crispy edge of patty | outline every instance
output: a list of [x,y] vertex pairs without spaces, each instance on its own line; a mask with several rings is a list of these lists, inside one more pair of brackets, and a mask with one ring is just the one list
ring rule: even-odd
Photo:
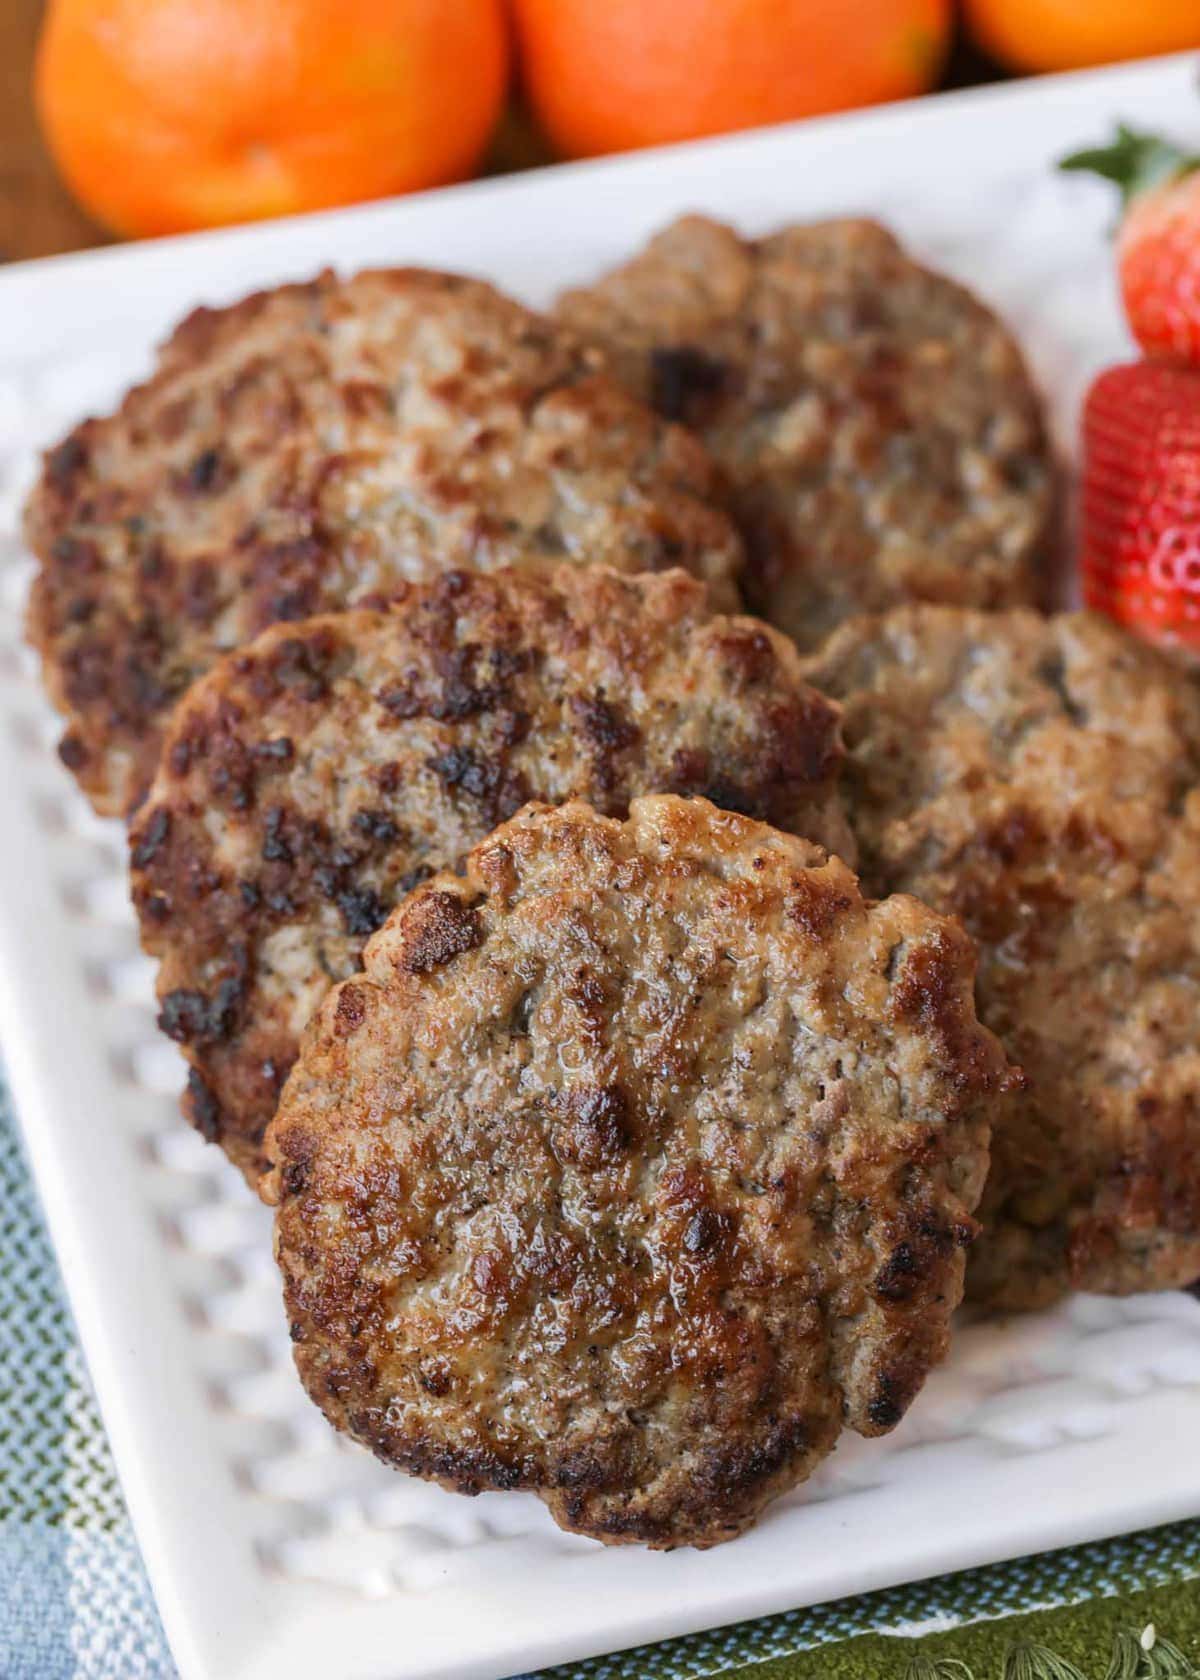
[[[670,222],[630,258],[589,285],[571,288],[558,299],[556,315],[604,350],[630,389],[670,418],[690,424],[709,444],[730,480],[732,505],[747,543],[747,564],[741,581],[747,605],[793,635],[806,650],[818,644],[839,617],[882,608],[911,597],[997,609],[1019,604],[1049,606],[1056,585],[1044,566],[1062,515],[1059,475],[1036,386],[1015,338],[998,314],[961,283],[911,257],[891,231],[872,219],[839,218],[784,226],[759,238],[744,238],[728,225],[693,213]],[[915,542],[894,577],[897,556],[863,569],[861,598],[840,611],[827,577],[809,567],[806,542],[796,542],[778,495],[762,493],[774,481],[785,491],[793,471],[806,484],[806,457],[752,443],[756,426],[774,412],[782,416],[800,390],[824,390],[820,373],[784,378],[778,327],[796,278],[840,275],[849,316],[864,273],[875,273],[875,288],[895,287],[894,275],[921,282],[933,306],[953,302],[959,315],[958,340],[968,326],[979,341],[979,376],[1006,393],[1005,420],[1028,435],[1027,449],[1012,452],[1012,471],[1037,479],[1023,486],[1031,527],[1019,542],[1011,515],[1002,540],[979,545],[974,573],[964,568],[962,554],[939,556]],[[810,357],[822,343],[844,347],[873,332],[886,343],[897,330],[856,316],[848,326],[804,335],[795,354]],[[886,357],[879,376],[863,377],[859,405],[837,392],[840,423],[884,409],[894,372]],[[749,404],[737,441],[729,436],[724,410]],[[938,342],[962,359],[964,347],[946,335]],[[937,379],[935,363],[924,370],[922,380]],[[998,440],[990,445],[994,458],[1003,456]]]
[[[815,1442],[777,1418],[682,1474],[672,1458],[664,1488],[645,1496],[620,1485],[619,1466],[516,1463],[480,1446],[479,1419],[469,1422],[461,1447],[435,1432],[409,1439],[376,1381],[379,1359],[353,1283],[372,1267],[366,1248],[329,1236],[320,1211],[328,1197],[348,1211],[352,1231],[385,1229],[394,1198],[437,1193],[405,1175],[407,1163],[371,1149],[353,1109],[374,1110],[372,1066],[386,1081],[387,1135],[394,1138],[407,1102],[385,1069],[401,1054],[423,1065],[422,1016],[453,1008],[456,983],[470,992],[475,973],[504,964],[492,949],[499,929],[541,893],[554,923],[576,914],[568,883],[591,892],[614,834],[636,830],[664,881],[700,868],[714,897],[750,880],[760,895],[791,895],[783,933],[800,950],[819,949],[841,919],[873,919],[900,958],[886,982],[896,1031],[912,1033],[927,1048],[920,1102],[939,1092],[940,1118],[909,1139],[908,1170],[940,1179],[956,1235],[941,1243],[931,1211],[907,1224],[902,1210],[876,1210],[896,1246],[881,1263],[859,1308],[875,1329],[865,1346],[835,1342],[844,1388],[845,1421],[865,1434],[882,1433],[896,1423],[929,1368],[945,1351],[949,1317],[961,1293],[963,1254],[986,1163],[987,1111],[1012,1081],[999,1043],[976,1023],[970,998],[973,949],[957,925],[902,896],[878,906],[862,900],[851,872],[813,847],[696,800],[657,797],[634,801],[626,825],[599,818],[585,805],[528,809],[476,849],[464,879],[444,875],[416,890],[367,946],[364,973],[335,989],[315,1018],[267,1140],[274,1164],[262,1193],[277,1209],[276,1240],[301,1376],[325,1414],[389,1462],[463,1492],[526,1486],[544,1497],[559,1524],[610,1542],[710,1545],[741,1531],[768,1499],[796,1483],[831,1446],[837,1422]],[[524,892],[525,854],[540,847],[554,860],[546,880]],[[357,1034],[368,1035],[363,1091],[352,1098]],[[330,1267],[328,1294],[306,1289],[321,1268]],[[633,864],[607,881],[633,891]],[[336,1152],[345,1144],[354,1163],[341,1179]],[[686,1233],[705,1215],[693,1211],[680,1249],[699,1249]],[[447,1042],[457,1047],[463,1030],[446,1021]],[[445,1394],[440,1378],[423,1392]],[[866,1146],[874,1171],[879,1147]]]
[[[563,564],[551,575],[454,573],[406,589],[390,609],[364,609],[273,628],[222,660],[190,689],[173,716],[154,785],[130,832],[131,884],[144,948],[159,961],[160,1022],[191,1064],[183,1111],[202,1134],[221,1145],[253,1184],[263,1168],[261,1137],[296,1051],[266,954],[293,931],[327,952],[322,964],[340,979],[397,897],[424,875],[449,866],[528,799],[579,797],[619,814],[634,794],[662,791],[709,797],[853,856],[853,843],[835,792],[841,756],[838,709],[801,681],[799,656],[786,638],[757,621],[713,613],[701,582],[681,572],[636,577]],[[345,726],[348,761],[334,765],[329,737],[333,715]],[[424,786],[429,800],[423,812],[412,791]],[[303,994],[321,981],[314,967]]]
[[[490,362],[458,377],[458,397],[428,348],[417,372],[467,419],[485,389],[505,412],[499,439],[473,421],[470,438],[448,428],[443,472],[425,451],[410,453],[406,469],[434,512],[425,575],[447,564],[488,564],[488,542],[450,555],[439,552],[437,530],[463,547],[469,540],[459,513],[465,460],[486,487],[488,452],[509,447],[532,471],[534,455],[560,458],[562,474],[586,492],[587,469],[579,459],[581,437],[593,429],[601,465],[609,476],[624,450],[627,470],[620,495],[598,497],[611,563],[617,546],[646,547],[645,570],[682,564],[706,578],[719,605],[735,608],[742,547],[721,505],[720,479],[698,438],[652,413],[606,374],[601,354],[481,281],[417,269],[369,271],[342,281],[332,274],[254,294],[223,309],[197,309],[166,340],[153,375],[129,391],[113,415],[84,421],[45,454],[42,475],[26,502],[25,540],[39,561],[27,612],[26,637],[42,658],[44,684],[68,724],[59,752],[100,814],[129,815],[153,775],[161,721],[186,686],[229,642],[214,646],[212,625],[234,610],[245,622],[237,642],[276,619],[308,616],[384,593],[376,581],[357,591],[321,584],[332,570],[358,567],[355,528],[328,529],[323,510],[325,467],[371,476],[349,454],[314,438],[316,421],[303,404],[303,381],[285,359],[294,414],[278,440],[273,387],[258,399],[266,418],[250,407],[243,455],[208,409],[251,373],[267,380],[296,331],[320,345],[318,316],[359,292],[411,294],[409,334],[447,316],[442,337],[489,340]],[[362,379],[331,385],[320,372],[322,407],[333,404],[344,427],[372,426],[374,460],[387,427],[367,401]],[[514,534],[481,503],[477,523],[503,560],[541,566],[543,533]],[[207,508],[227,502],[229,528],[222,539],[186,540],[188,508]],[[511,339],[530,387],[519,394],[509,389],[489,338]],[[243,507],[237,498],[244,475],[262,470],[273,475],[269,502]],[[140,490],[148,429],[158,429],[160,470],[145,494]],[[176,410],[197,384],[203,413],[179,439]],[[229,358],[224,385],[212,390],[198,371],[220,356]],[[98,455],[118,455],[117,470],[99,478],[91,464]],[[544,339],[540,375],[525,366]],[[512,431],[512,414],[525,405],[524,431]],[[127,584],[130,599],[118,599],[111,583]]]
[[[1121,1098],[1140,1039],[1122,998],[1108,989],[1111,1032],[1101,1033],[1104,964],[1114,961],[1123,975],[1151,966],[1131,989],[1145,1000],[1157,995],[1152,939],[1191,954],[1192,977],[1176,981],[1181,999],[1200,981],[1200,903],[1188,903],[1189,882],[1200,873],[1200,689],[1168,658],[1094,614],[1072,613],[1046,619],[1020,609],[993,615],[924,605],[848,622],[805,665],[806,673],[845,705],[848,746],[846,797],[873,891],[910,890],[963,920],[980,945],[979,1012],[1026,1068],[1030,1087],[994,1132],[991,1173],[980,1213],[985,1228],[968,1267],[967,1296],[994,1310],[1027,1310],[1050,1304],[1071,1289],[1117,1294],[1188,1284],[1200,1268],[1200,1126],[1189,1125],[1178,1035]],[[1081,1012],[1073,1057],[1049,1041],[1056,1017],[1013,1018],[1012,964],[1055,989],[1058,950],[1090,934],[1096,946],[1086,974],[1076,968]],[[949,718],[921,734],[925,713],[954,697]],[[913,729],[912,776],[905,773],[905,729]],[[1097,1055],[1107,1059],[1107,1077],[1088,1072]],[[1078,1062],[1077,1105],[1065,1100]],[[964,730],[952,771],[953,727]],[[955,685],[980,684],[972,702]],[[1007,657],[1017,676],[1003,677]]]

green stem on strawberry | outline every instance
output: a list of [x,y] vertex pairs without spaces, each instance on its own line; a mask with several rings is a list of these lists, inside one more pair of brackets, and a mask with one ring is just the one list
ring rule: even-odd
[[1095,173],[1116,184],[1121,191],[1123,203],[1128,206],[1135,197],[1176,180],[1200,167],[1200,155],[1187,153],[1159,136],[1139,131],[1122,123],[1117,125],[1116,138],[1107,145],[1080,150],[1061,159],[1058,166],[1062,171],[1083,171]]
[[1080,150],[1061,160],[1060,169],[1093,171],[1119,188],[1124,202],[1116,242],[1116,261],[1122,298],[1132,334],[1146,354],[1200,366],[1200,157],[1155,135],[1120,124],[1111,145]]

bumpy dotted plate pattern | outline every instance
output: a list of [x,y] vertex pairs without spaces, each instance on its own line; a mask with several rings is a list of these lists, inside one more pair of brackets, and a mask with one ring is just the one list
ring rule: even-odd
[[150,346],[186,308],[318,268],[409,261],[478,271],[536,303],[610,265],[676,212],[703,209],[754,229],[838,211],[882,214],[924,256],[975,286],[1011,318],[1054,405],[1055,438],[1069,452],[1079,397],[1093,369],[1126,353],[1105,241],[1113,205],[1098,186],[1052,174],[1050,161],[1119,116],[1200,136],[1190,62],[1180,59],[963,96],[432,195],[422,200],[8,269],[0,282],[0,1038],[93,1376],[174,1651],[188,1680],[482,1680],[789,1607],[1176,1518],[1200,1511],[1200,1301],[1167,1295],[1116,1302],[1084,1298],[1026,1320],[963,1327],[953,1353],[894,1436],[872,1443],[848,1439],[812,1484],[774,1507],[751,1535],[707,1554],[609,1550],[559,1532],[531,1496],[457,1497],[390,1473],[335,1437],[302,1395],[291,1368],[265,1215],[232,1170],[174,1117],[182,1063],[154,1028],[151,983],[126,900],[122,834],[92,816],[52,754],[56,730],[18,631],[29,571],[16,529],[36,450],[147,368]]

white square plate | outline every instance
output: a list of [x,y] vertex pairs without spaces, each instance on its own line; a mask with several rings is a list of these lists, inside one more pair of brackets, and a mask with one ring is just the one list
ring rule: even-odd
[[16,537],[18,502],[33,473],[33,451],[147,369],[150,347],[187,308],[332,265],[416,262],[480,272],[536,303],[614,262],[678,210],[704,208],[753,229],[845,210],[881,214],[925,257],[971,283],[1011,319],[1052,402],[1056,439],[1069,454],[1079,396],[1093,369],[1127,353],[1106,237],[1114,209],[1099,187],[1053,173],[1052,160],[1122,117],[1200,137],[1193,63],[1176,59],[962,95],[252,229],[52,260],[0,272],[0,744],[0,1037],[94,1381],[172,1645],[187,1680],[477,1680],[1200,1512],[1200,1303],[1182,1295],[1074,1302],[1049,1315],[967,1329],[901,1429],[884,1441],[847,1440],[812,1484],[772,1508],[753,1533],[709,1554],[608,1549],[560,1533],[533,1498],[492,1494],[472,1502],[390,1473],[336,1438],[302,1395],[291,1367],[264,1211],[173,1113],[182,1067],[154,1030],[149,967],[138,955],[119,830],[92,817],[51,752],[56,730],[18,636],[28,570]]

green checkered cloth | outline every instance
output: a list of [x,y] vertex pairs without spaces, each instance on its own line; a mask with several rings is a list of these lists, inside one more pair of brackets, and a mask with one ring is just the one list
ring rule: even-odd
[[[1105,1680],[1120,1637],[1114,1680],[1174,1680],[1194,1672],[1163,1644],[1144,1654],[1136,1639],[1148,1625],[1200,1664],[1200,1525],[1198,1521],[776,1616],[553,1670],[554,1680],[699,1680],[703,1677],[744,1675],[749,1680],[1050,1680]],[[175,1674],[73,1331],[50,1245],[21,1151],[6,1095],[0,1085],[0,1680],[171,1680]],[[1075,1666],[1052,1666],[1046,1650]]]
[[53,1254],[18,1141],[6,1092],[0,1084],[0,1678],[11,1680],[168,1680],[175,1675],[65,1303]]

